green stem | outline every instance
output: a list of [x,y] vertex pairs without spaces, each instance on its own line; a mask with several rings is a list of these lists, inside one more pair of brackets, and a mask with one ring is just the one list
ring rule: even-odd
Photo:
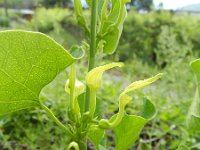
[[[97,39],[96,35],[97,29],[96,30],[97,24],[97,0],[92,0],[91,18],[91,29],[90,44],[89,62],[88,67],[88,71],[92,70],[94,68],[95,64],[96,47],[96,37]],[[90,98],[89,88],[86,89],[85,104],[85,112],[87,112],[89,108],[89,96]]]
[[67,134],[68,135],[72,136],[72,134],[67,127],[60,122],[55,116],[51,110],[42,103],[40,101],[40,107],[41,105],[42,109],[46,111],[46,112],[49,116],[58,126],[64,130]]
[[74,94],[76,93],[74,93],[75,87],[75,81],[76,75],[75,64],[73,63],[70,67],[70,77],[69,81],[70,95],[70,109],[74,110],[75,104],[75,98]]
[[96,108],[96,91],[94,90],[90,90],[90,108],[89,113],[91,117],[92,118],[93,118]]
[[128,104],[126,103],[121,102],[124,100],[121,99],[119,103],[119,111],[116,116],[115,120],[110,121],[110,120],[105,119],[101,119],[99,122],[99,127],[102,128],[107,129],[116,127],[121,121],[125,113],[125,106]]

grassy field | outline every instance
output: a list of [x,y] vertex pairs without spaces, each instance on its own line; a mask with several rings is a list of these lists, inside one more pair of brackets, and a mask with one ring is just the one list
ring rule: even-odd
[[[194,77],[189,65],[191,61],[200,56],[200,31],[199,27],[200,23],[200,18],[194,16],[170,14],[169,12],[153,12],[149,14],[139,14],[134,11],[130,11],[125,25],[123,34],[117,52],[112,56],[108,56],[98,57],[98,66],[113,61],[123,61],[125,65],[123,68],[109,71],[105,74],[103,83],[104,87],[96,95],[101,98],[98,105],[102,116],[106,118],[110,117],[116,110],[118,103],[117,98],[125,86],[134,81],[150,77],[160,72],[164,74],[163,78],[151,86],[139,91],[134,92],[133,100],[126,109],[129,114],[138,114],[141,108],[144,97],[149,97],[156,106],[157,112],[155,118],[146,125],[142,132],[139,139],[131,149],[144,150],[175,150],[181,143],[185,143],[193,149],[200,149],[200,135],[189,132],[184,124],[189,107],[194,96],[195,86],[195,82]],[[0,117],[0,150],[14,149],[15,150],[62,150],[66,149],[67,138],[63,132],[50,120],[44,112],[37,108],[22,111],[4,116]],[[37,10],[37,30],[50,36],[67,49],[76,44],[81,44],[81,40],[87,40],[83,35],[83,30],[78,27],[74,18],[73,11],[65,9],[47,9],[42,8]],[[44,102],[55,114],[62,122],[66,123],[67,115],[68,96],[64,90],[65,83],[68,78],[69,69],[65,69],[53,82],[42,90],[41,98]],[[29,21],[25,20],[19,15],[11,13],[9,21],[0,16],[0,30],[15,29],[35,30],[35,20]],[[77,66],[77,72],[79,80],[83,80],[86,73],[86,55]],[[113,149],[114,143],[113,133],[109,131],[108,136],[109,140],[104,142],[111,149]],[[0,11],[1,15],[4,12]]]

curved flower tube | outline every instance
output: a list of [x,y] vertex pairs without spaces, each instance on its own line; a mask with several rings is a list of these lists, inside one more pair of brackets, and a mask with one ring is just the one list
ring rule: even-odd
[[93,90],[96,90],[100,88],[102,83],[102,76],[105,71],[111,69],[115,67],[122,67],[123,65],[123,63],[118,62],[115,62],[101,66],[97,67],[93,69],[89,72],[88,73],[86,76],[86,82],[89,88]]
[[156,81],[161,78],[163,74],[160,73],[155,76],[151,78],[134,82],[127,87],[125,89],[120,95],[119,100],[119,112],[109,120],[103,119],[102,118],[99,122],[99,127],[102,128],[106,129],[107,128],[113,128],[117,126],[121,121],[125,113],[125,106],[130,102],[132,98],[128,95],[128,93],[146,86]]
[[86,76],[86,83],[88,86],[90,90],[90,107],[89,112],[90,116],[93,116],[95,112],[96,106],[96,94],[97,88],[98,90],[101,86],[102,82],[102,76],[105,71],[111,69],[115,67],[122,67],[123,65],[123,63],[115,62],[113,63],[112,63],[101,66],[95,68],[89,72],[88,73]]

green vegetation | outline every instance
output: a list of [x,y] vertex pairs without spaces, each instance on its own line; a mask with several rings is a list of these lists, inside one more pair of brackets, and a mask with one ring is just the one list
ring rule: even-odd
[[[126,149],[128,146],[131,149],[162,149],[194,149],[192,150],[200,149],[199,144],[200,137],[199,132],[198,91],[194,99],[195,84],[194,77],[192,73],[193,69],[198,80],[199,60],[194,61],[191,65],[192,69],[189,66],[190,62],[199,56],[200,42],[199,44],[200,35],[199,28],[200,18],[196,16],[190,16],[186,14],[179,15],[164,11],[152,12],[145,14],[139,14],[131,9],[123,25],[124,29],[117,48],[118,39],[121,34],[121,32],[116,23],[115,32],[109,30],[106,26],[102,28],[97,19],[99,29],[97,33],[98,49],[95,60],[96,60],[95,66],[101,66],[109,63],[93,72],[95,78],[100,70],[114,65],[121,66],[121,64],[110,63],[113,61],[123,61],[125,65],[121,69],[110,70],[105,72],[101,83],[101,78],[99,78],[99,84],[94,83],[94,86],[102,84],[96,93],[96,112],[89,105],[88,110],[97,117],[92,124],[88,133],[89,140],[88,149],[92,149],[99,144],[107,148]],[[71,141],[71,146],[76,145],[77,141],[73,142],[69,136],[63,130],[63,125],[71,124],[75,116],[70,116],[68,106],[79,106],[70,99],[70,88],[67,88],[70,83],[67,79],[72,78],[71,73],[67,68],[40,92],[40,101],[44,106],[44,111],[38,107],[20,111],[16,113],[8,114],[0,117],[0,149],[66,149],[67,142]],[[91,41],[89,36],[90,34],[90,14],[89,10],[76,12],[76,17],[72,10],[55,8],[51,9],[37,8],[37,30],[50,36],[67,49],[71,48],[70,52],[82,49],[86,49],[86,55],[77,62],[76,71],[76,77],[80,81],[84,81],[86,75],[86,84],[89,85],[94,97],[94,90],[91,82],[97,82],[97,80],[92,81],[87,73],[86,66],[89,52],[89,48],[86,42]],[[125,93],[130,82],[147,78],[159,72],[164,73],[164,77],[153,85],[148,87],[143,90],[135,90],[134,93]],[[18,28],[16,29],[36,30],[35,25],[35,18],[30,22],[20,18],[20,14],[13,14],[9,12],[9,26],[0,24],[1,30]],[[78,96],[81,116],[84,114],[85,110],[83,102],[84,94],[79,93],[73,97]],[[133,100],[128,103],[124,110],[125,105],[121,99],[123,94],[119,93],[129,94],[125,98],[129,95]],[[51,119],[46,115],[46,111],[55,113],[54,114],[59,120]],[[103,128],[113,128],[113,130],[107,130],[102,140]],[[102,36],[108,30],[110,34],[115,35],[110,37]],[[128,113],[121,119],[120,111]],[[92,126],[97,124],[99,123],[101,130]],[[6,104],[0,112],[7,111]],[[112,125],[121,120],[117,127]],[[81,26],[81,28],[77,25],[76,19],[81,21],[77,23]],[[53,67],[54,63],[50,63],[49,67]],[[61,127],[55,126],[54,121]],[[111,43],[107,45],[104,41],[107,41]],[[103,47],[107,47],[103,54]],[[129,132],[122,132],[122,130],[129,130]],[[115,55],[106,55],[111,52]],[[41,88],[50,81],[50,80],[41,86]],[[79,113],[79,108],[74,110]],[[114,36],[115,40],[109,40]],[[19,38],[14,42],[20,42]],[[28,39],[25,39],[28,47]],[[18,58],[22,58],[21,52]],[[0,97],[5,96],[4,92]],[[147,123],[148,118],[152,119]],[[0,11],[2,15],[5,11]],[[111,22],[107,22],[107,27]],[[1,34],[6,34],[6,32],[1,32]],[[29,32],[25,34],[35,34]],[[134,123],[139,123],[136,127]],[[26,67],[21,68],[25,71]],[[41,85],[34,82],[37,86]],[[120,109],[118,114],[118,105]],[[52,47],[49,43],[47,46]],[[16,66],[16,70],[20,68]],[[140,135],[137,131],[141,131]],[[131,145],[135,142],[134,146]]]

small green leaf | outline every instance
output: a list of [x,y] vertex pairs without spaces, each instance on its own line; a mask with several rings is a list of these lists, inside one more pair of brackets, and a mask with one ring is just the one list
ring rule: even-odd
[[53,40],[45,35],[40,33],[23,31],[5,31],[0,33],[0,43],[2,43],[0,47],[0,115],[35,106],[39,106],[39,95],[42,88],[52,81],[56,76],[58,74],[67,67],[76,61],[63,47],[58,44]]
[[89,30],[85,19],[83,15],[82,5],[81,0],[74,0],[74,7],[77,20],[78,24],[83,27],[87,36],[91,35],[90,34],[90,31]]
[[177,150],[190,150],[190,148],[185,145],[181,144],[180,144]]
[[101,149],[100,148],[100,143],[103,137],[104,137],[105,131],[104,130],[97,127],[91,127],[89,131],[88,136],[90,140],[97,150]]
[[141,111],[141,115],[140,116],[148,120],[153,118],[154,117],[156,113],[156,109],[154,105],[149,99],[145,98],[144,101],[143,107]]
[[77,45],[73,45],[70,49],[69,51],[72,56],[78,59],[81,59],[85,54],[85,52],[83,48]]
[[95,90],[101,87],[102,80],[102,76],[105,71],[111,69],[115,67],[122,67],[123,65],[123,63],[109,63],[111,64],[107,64],[102,66],[97,67],[93,69],[89,72],[88,73],[86,76],[86,82],[89,88],[93,89],[94,90]]
[[101,25],[103,25],[101,33],[103,34],[102,40],[105,42],[104,47],[104,52],[110,54],[112,54],[116,49],[118,45],[119,41],[123,28],[123,24],[125,20],[127,14],[126,5],[125,7],[126,1],[122,0],[112,0],[112,8],[104,24]]
[[126,150],[131,147],[138,138],[141,131],[145,124],[146,124],[147,120],[141,117],[132,115],[128,115],[126,114],[123,118],[121,122],[118,126],[114,128],[114,133],[116,137],[116,150]]
[[186,122],[189,130],[194,131],[200,131],[200,100],[199,96],[200,92],[200,86],[199,88],[200,84],[200,59],[198,59],[196,60],[191,63],[191,67],[195,74],[197,86],[196,89],[195,97],[190,107],[187,117]]
[[90,7],[92,6],[92,0],[86,0],[87,5]]
[[98,3],[98,12],[99,20],[101,20],[100,23],[103,24],[104,24],[105,21],[107,17],[107,9],[109,1],[110,0],[99,0]]

